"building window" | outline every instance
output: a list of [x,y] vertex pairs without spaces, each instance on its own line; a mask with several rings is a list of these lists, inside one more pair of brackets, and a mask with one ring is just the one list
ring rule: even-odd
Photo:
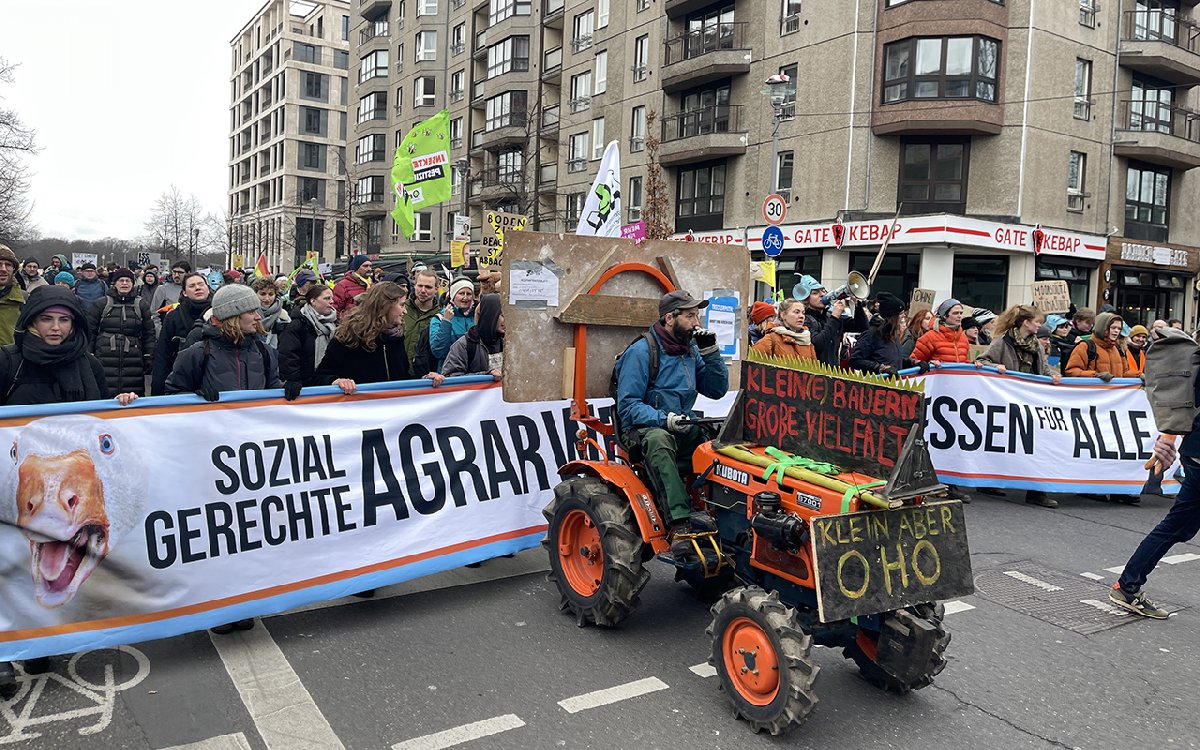
[[488,99],[485,103],[485,132],[505,127],[522,127],[526,124],[527,104],[527,91],[520,90],[507,92]]
[[309,44],[298,41],[294,43],[294,59],[298,62],[303,62],[317,64],[321,62],[320,48],[314,45]]
[[592,75],[591,71],[586,71],[571,77],[570,92],[571,97],[569,103],[572,113],[579,112],[588,109],[590,105],[590,98],[592,91]]
[[367,249],[377,251],[381,244],[382,239],[383,217],[376,217],[364,219],[364,227],[366,231],[366,235]]
[[574,17],[572,44],[574,52],[578,52],[591,46],[594,33],[594,12],[590,10],[578,15]]
[[1067,195],[1067,210],[1081,213],[1084,209],[1086,168],[1086,154],[1070,150],[1068,162]]
[[349,63],[349,55],[348,51],[335,49],[333,52],[333,66],[342,69],[348,69]]
[[1134,162],[1128,166],[1125,209],[1125,236],[1129,238],[1163,242],[1168,242],[1169,216],[1170,170]]
[[417,17],[437,15],[438,9],[438,0],[418,0],[416,13]]
[[720,229],[723,225],[725,177],[726,165],[722,163],[699,166],[687,169],[681,168],[678,173],[676,211],[676,231]]
[[1173,132],[1172,122],[1174,89],[1168,84],[1144,77],[1135,77],[1132,82],[1130,108],[1128,121],[1130,130],[1155,131],[1169,134]]
[[606,144],[604,138],[604,131],[605,119],[601,117],[593,120],[592,135],[592,152],[591,159],[596,160],[602,158]]
[[929,213],[965,213],[969,158],[969,139],[914,139],[901,141],[898,201],[903,203],[901,212],[906,215]]
[[[577,223],[582,213],[586,198],[586,193],[580,192],[566,195],[566,219],[568,223]],[[569,225],[567,229],[572,229]]]
[[643,189],[643,177],[639,176],[635,176],[629,178],[629,185],[627,203],[627,223],[633,223],[642,219]]
[[636,12],[640,12],[639,13],[648,9],[650,5],[650,0],[635,0]]
[[957,299],[968,300],[972,306],[985,308],[991,310],[1002,310],[1006,307],[1009,258],[1005,256],[969,256],[955,255],[953,261],[952,286],[952,296]]
[[389,61],[388,62],[389,53],[387,49],[381,49],[371,53],[361,58],[360,62],[359,83],[361,84],[372,78],[379,77],[387,77]]
[[782,0],[782,8],[780,24],[780,36],[797,32],[801,27],[801,21],[800,17],[801,9],[801,0]]
[[355,193],[355,203],[358,204],[376,202],[383,202],[384,178],[382,175],[375,175],[361,178],[357,181]]
[[432,30],[418,31],[416,37],[416,62],[436,60],[436,54],[437,40],[436,31]]
[[1096,0],[1079,0],[1079,24],[1089,28],[1095,28],[1096,20],[1097,5]]
[[1133,13],[1133,27],[1130,31],[1130,38],[1137,40],[1158,40],[1176,44],[1178,37],[1178,19],[1181,14],[1179,0],[1137,0],[1136,9]]
[[299,178],[299,194],[301,202],[306,203],[315,199],[320,201],[322,185],[322,180],[315,178],[306,178]]
[[512,71],[529,71],[529,58],[530,40],[529,36],[513,36],[489,47],[487,54],[488,62],[487,79]]
[[324,136],[326,127],[327,120],[322,109],[301,106],[302,120],[302,133],[316,135]]
[[607,51],[603,51],[596,54],[594,66],[594,94],[600,94],[605,93],[607,86]]
[[524,152],[518,149],[501,152],[497,156],[497,178],[499,183],[514,184],[523,182],[524,162]]
[[387,120],[386,103],[386,92],[373,92],[360,99],[358,110],[358,122],[361,123],[373,120]]
[[453,28],[451,34],[451,54],[456,55],[461,54],[465,49],[465,40],[466,38],[465,23],[460,23]]
[[1089,303],[1089,295],[1091,275],[1089,267],[1077,261],[1041,254],[1035,259],[1035,280],[1040,281],[1066,281],[1071,301],[1079,308],[1087,307]]
[[986,37],[935,37],[931,38],[912,38],[885,45],[885,83],[883,95],[884,103],[908,100],[970,98],[991,102],[996,102],[999,42]]
[[418,212],[414,214],[414,232],[411,238],[412,242],[432,242],[432,212]]
[[1076,119],[1089,120],[1091,104],[1090,98],[1091,92],[1092,61],[1076,58],[1075,65],[1074,103],[1073,115]]
[[631,122],[630,152],[640,152],[645,149],[647,124],[646,119],[646,106],[637,106],[632,109]]
[[343,15],[341,18],[341,38],[344,42],[349,40],[350,22],[349,16]]
[[301,96],[304,98],[326,101],[328,94],[328,81],[327,76],[321,74],[309,72],[303,72],[303,92]]
[[414,107],[435,106],[436,101],[435,90],[435,79],[432,75],[415,78],[413,90],[414,92]]
[[386,142],[384,134],[374,134],[361,137],[356,144],[355,158],[356,164],[362,164],[372,162],[383,162],[386,158]]
[[668,124],[663,140],[672,140],[719,132],[729,132],[731,123],[730,93],[731,89],[728,84],[715,88],[691,92],[683,97],[681,113],[664,120]]
[[568,163],[567,161],[568,172],[579,172],[586,171],[589,154],[589,132],[583,132],[570,135],[569,140]]
[[610,0],[596,0],[596,28],[604,28],[608,26],[610,11]]
[[[912,289],[919,287],[921,253],[907,253],[890,250],[883,259],[874,283],[870,286],[873,295],[886,291],[902,299],[908,299]],[[849,269],[871,269],[878,253],[873,252],[853,252],[849,254]],[[779,285],[781,289],[791,289],[794,282],[790,282],[788,286]]]
[[633,82],[639,82],[644,80],[648,77],[649,69],[649,35],[644,35],[636,38],[634,48],[632,72],[633,72]]
[[451,148],[458,149],[463,147],[463,118],[459,117],[451,120],[449,129],[450,131],[450,142]]
[[775,187],[775,191],[787,201],[791,201],[791,194],[793,181],[794,163],[794,152],[789,150],[780,152],[777,159],[776,172],[777,178]]
[[461,100],[464,96],[465,78],[465,70],[460,70],[451,74],[449,89],[449,96],[451,100],[456,102]]
[[782,102],[780,106],[780,115],[781,119],[794,119],[796,111],[796,83],[798,80],[798,63],[779,67],[779,74],[789,77],[790,83],[781,87],[783,91]]
[[489,7],[489,17],[490,25],[494,25],[503,20],[516,15],[523,15],[527,16],[531,14],[531,0],[490,0]]
[[304,143],[302,141],[300,152],[300,169],[324,169],[325,165],[325,148],[324,144]]

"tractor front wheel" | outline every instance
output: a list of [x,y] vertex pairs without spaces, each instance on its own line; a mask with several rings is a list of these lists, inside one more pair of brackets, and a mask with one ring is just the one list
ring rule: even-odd
[[756,586],[730,589],[712,608],[713,620],[706,632],[714,640],[710,663],[717,669],[720,689],[728,694],[738,716],[747,720],[756,733],[765,730],[776,736],[804,723],[818,701],[812,686],[820,670],[809,658],[813,638],[799,626],[794,610],[783,604],[775,592],[768,593]]
[[581,627],[589,622],[604,626],[616,626],[639,605],[638,595],[651,577],[643,567],[642,540],[636,529],[630,502],[620,497],[604,482],[592,477],[572,477],[555,487],[555,499],[542,511],[550,526],[543,545],[548,551],[550,565],[549,580],[555,582],[561,594],[560,608],[573,614]]
[[843,655],[857,664],[863,677],[878,688],[891,692],[902,694],[927,687],[946,666],[945,652],[951,636],[943,627],[944,605],[939,604],[922,604],[907,608],[910,613],[928,622],[935,630],[932,647],[928,653],[919,655],[924,661],[923,666],[916,675],[907,679],[901,679],[883,669],[876,661],[876,649],[879,633],[871,633],[859,628],[855,641],[844,649]]

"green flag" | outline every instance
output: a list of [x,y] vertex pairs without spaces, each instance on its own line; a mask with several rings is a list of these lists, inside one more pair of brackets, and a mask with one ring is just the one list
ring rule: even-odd
[[391,214],[406,238],[410,238],[414,231],[414,212],[447,200],[452,191],[449,154],[449,115],[447,110],[443,110],[413,128],[405,137],[395,153],[391,176],[396,202]]

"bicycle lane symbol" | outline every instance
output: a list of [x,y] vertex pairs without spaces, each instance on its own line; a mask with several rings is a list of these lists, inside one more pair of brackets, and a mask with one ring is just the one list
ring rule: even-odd
[[776,226],[769,226],[764,229],[762,240],[762,247],[765,254],[769,257],[775,257],[781,254],[784,244],[784,237],[782,231]]
[[[12,744],[38,738],[42,733],[29,729],[59,722],[65,722],[95,716],[94,722],[77,730],[80,736],[95,735],[108,727],[112,720],[117,693],[140,684],[148,675],[150,670],[149,659],[138,649],[128,646],[82,652],[73,655],[67,665],[67,675],[50,672],[32,675],[25,673],[19,662],[14,665],[17,670],[17,692],[10,700],[0,700],[0,716],[8,725],[8,734],[0,734],[0,745]],[[35,711],[39,702],[48,695],[55,697],[81,698],[90,704],[85,707],[37,716]],[[119,661],[122,652],[136,661],[137,670],[127,681],[118,684],[115,679],[115,666]],[[80,662],[92,655],[100,655],[104,660],[100,665],[86,664],[89,672],[101,666],[103,672],[99,685],[79,675]],[[72,697],[67,691],[75,693]]]

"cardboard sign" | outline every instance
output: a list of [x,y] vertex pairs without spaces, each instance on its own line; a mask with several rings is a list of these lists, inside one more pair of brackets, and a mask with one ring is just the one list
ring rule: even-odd
[[973,362],[985,353],[990,348],[988,345],[976,344],[969,344],[968,349],[968,362]]
[[1044,313],[1054,313],[1067,312],[1071,306],[1071,299],[1066,281],[1060,280],[1052,281],[1037,281],[1032,284],[1032,299],[1034,307]]
[[975,592],[962,502],[951,501],[813,518],[811,527],[820,619],[825,622],[898,609],[920,603],[957,598]]
[[496,211],[485,211],[481,242],[482,248],[479,262],[481,267],[488,267],[500,264],[504,246],[504,234],[508,231],[519,231],[525,228],[527,221],[526,216]]
[[96,265],[98,257],[96,254],[82,253],[73,253],[71,263],[73,269],[78,269],[83,263],[88,262]]
[[919,309],[933,309],[933,305],[936,295],[935,289],[914,288],[910,296],[909,315]]
[[923,396],[917,386],[901,381],[882,381],[835,368],[817,366],[811,371],[789,369],[752,361],[744,361],[742,375],[744,398],[742,402],[743,439],[874,476],[886,476],[895,465],[912,427],[920,422],[924,413]]

